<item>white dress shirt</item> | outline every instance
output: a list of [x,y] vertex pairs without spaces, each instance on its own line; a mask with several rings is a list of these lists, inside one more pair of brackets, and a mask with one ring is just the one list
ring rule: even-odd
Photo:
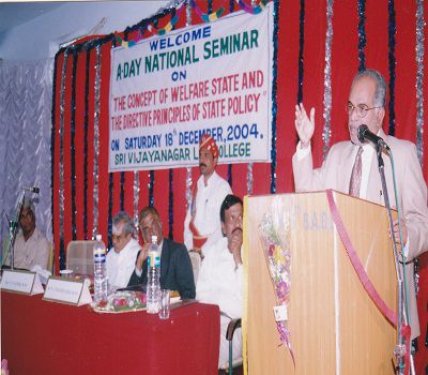
[[118,254],[113,248],[111,248],[107,255],[106,261],[108,282],[110,286],[116,289],[126,287],[135,268],[135,264],[137,255],[141,248],[137,241],[133,237]]
[[[218,305],[223,314],[220,317],[220,328],[219,367],[223,367],[227,363],[229,355],[229,344],[226,338],[226,333],[230,319],[241,318],[243,309],[243,269],[242,265],[237,266],[228,248],[228,242],[226,237],[222,237],[217,243],[213,244],[207,252],[201,266],[196,286],[196,299],[202,302]],[[232,345],[233,360],[239,359],[242,355],[242,332],[240,328],[235,331],[233,338]]]
[[[43,234],[35,227],[33,234],[26,240],[25,240],[21,230],[16,237],[14,248],[14,267],[19,268],[30,270],[35,266],[38,265],[43,269],[47,269],[50,249],[50,244]],[[11,262],[11,254],[9,254],[9,259],[7,263],[9,266]]]
[[200,269],[196,287],[196,298],[200,301],[206,303],[210,303],[219,305],[221,311],[225,313],[232,318],[238,318],[242,316],[243,294],[242,288],[243,282],[243,274],[242,265],[237,267],[232,254],[228,248],[228,242],[226,237],[222,237],[218,242],[211,247],[203,261]]
[[[222,237],[220,217],[220,208],[222,203],[227,195],[233,193],[227,181],[222,178],[215,172],[209,178],[205,187],[204,177],[201,175],[197,182],[197,192],[195,202],[195,212],[194,224],[198,230],[201,236],[208,237],[208,241],[204,247],[209,246],[209,243],[213,243]],[[191,212],[191,208],[188,208],[184,225],[184,242],[188,250],[194,249],[193,240],[193,235],[189,228],[189,225],[192,217]]]

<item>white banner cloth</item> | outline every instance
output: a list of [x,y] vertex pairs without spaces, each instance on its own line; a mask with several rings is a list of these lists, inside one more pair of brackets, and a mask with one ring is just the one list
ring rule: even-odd
[[271,134],[271,105],[273,26],[272,5],[270,2],[262,13],[255,15],[237,12],[211,23],[189,27],[143,40],[130,47],[113,48],[111,54],[110,104],[109,130],[109,172],[183,167],[198,164],[198,144],[203,133],[210,133],[216,140],[220,150],[219,163],[270,162]]

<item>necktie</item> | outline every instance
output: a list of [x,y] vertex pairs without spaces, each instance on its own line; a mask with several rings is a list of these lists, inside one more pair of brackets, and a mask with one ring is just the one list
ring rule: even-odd
[[361,182],[362,174],[362,161],[361,157],[363,149],[362,147],[359,147],[355,160],[351,176],[349,190],[349,195],[357,197],[359,197],[360,193]]

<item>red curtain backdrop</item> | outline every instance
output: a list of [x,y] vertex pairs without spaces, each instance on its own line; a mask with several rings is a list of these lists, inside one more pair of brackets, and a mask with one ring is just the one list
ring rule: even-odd
[[[71,239],[83,239],[92,237],[94,205],[93,207],[94,110],[96,49],[76,49],[76,59],[70,52],[66,69],[64,91],[63,142],[61,146],[61,82],[65,51],[58,52],[56,63],[53,156],[53,223],[57,265],[58,270],[61,260],[60,251]],[[307,108],[314,106],[316,110],[316,129],[312,144],[316,167],[323,163],[323,117],[325,50],[327,23],[327,0],[300,1],[292,0],[280,0],[279,5],[277,51],[277,86],[276,193],[288,193],[294,190],[291,163],[297,137],[294,128],[294,108],[298,95],[298,73],[301,6],[304,5],[303,100]],[[389,3],[394,4],[396,28],[395,39],[395,135],[416,142],[417,129],[416,124],[416,1],[398,1],[379,0],[365,2],[366,66],[379,70],[390,82],[389,47],[390,16]],[[331,48],[331,86],[332,96],[331,119],[331,144],[348,138],[346,107],[350,83],[359,66],[358,48],[359,26],[358,1],[334,1],[333,14],[333,32]],[[132,215],[134,207],[134,172],[125,172],[123,184],[121,173],[108,174],[108,167],[110,50],[113,42],[109,41],[101,46],[99,122],[99,180],[98,231],[108,239],[109,211],[114,215],[122,207]],[[182,241],[186,201],[186,168],[173,169],[173,203],[171,216],[169,202],[169,170],[154,171],[153,200],[164,222],[164,234],[168,236],[168,226],[172,227],[172,234],[175,240]],[[417,373],[422,374],[428,362],[428,351],[425,345],[425,336],[428,322],[427,315],[428,288],[427,255],[421,258],[419,305],[422,334],[418,341]],[[253,167],[253,194],[269,194],[271,185],[271,165],[259,163]],[[247,164],[232,165],[232,190],[239,196],[247,195]],[[234,3],[234,10],[239,10],[236,2],[227,0],[195,1],[204,13],[210,8],[214,11],[222,7],[226,10],[223,15],[230,13],[230,4]],[[149,171],[140,171],[139,176],[140,187],[138,208],[149,205]],[[423,148],[423,169],[426,180],[428,179],[428,147]],[[64,211],[60,213],[60,179],[63,172]],[[186,12],[181,12],[175,28],[185,27]],[[428,30],[425,26],[425,47],[424,66],[428,67],[428,53],[427,48]],[[140,37],[137,32],[116,34],[129,40]],[[169,13],[157,22],[159,28],[167,24],[172,18]],[[72,115],[73,79],[75,73],[75,102],[74,125]],[[222,177],[227,177],[228,165],[221,165],[217,169]],[[192,12],[192,24],[204,23],[196,12]],[[383,129],[388,133],[390,115],[387,111]],[[428,22],[428,2],[424,2],[424,18]],[[428,83],[424,79],[424,98],[428,98]],[[192,169],[194,183],[199,175],[198,169]],[[428,110],[424,111],[424,124],[428,124]],[[428,144],[427,130],[423,136],[424,145]],[[89,76],[87,81],[87,54],[89,54]],[[61,149],[63,153],[63,168],[61,171],[60,154]],[[143,38],[153,35],[151,31],[144,31]],[[85,140],[89,147],[85,153]],[[96,41],[101,36],[92,36]],[[64,226],[60,227],[61,216]],[[74,74],[73,64],[77,62]],[[85,88],[89,82],[89,91]]]

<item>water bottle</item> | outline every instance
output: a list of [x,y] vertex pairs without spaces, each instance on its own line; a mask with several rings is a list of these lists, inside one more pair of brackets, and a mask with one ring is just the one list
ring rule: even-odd
[[108,289],[107,282],[106,257],[106,247],[102,239],[102,237],[99,233],[96,237],[96,242],[93,248],[94,272],[94,303],[99,304],[102,302],[107,302]]
[[146,292],[147,313],[152,314],[157,314],[160,309],[160,293],[161,289],[160,282],[160,259],[159,248],[157,244],[157,236],[152,236],[152,242],[149,249],[148,258],[148,278]]

